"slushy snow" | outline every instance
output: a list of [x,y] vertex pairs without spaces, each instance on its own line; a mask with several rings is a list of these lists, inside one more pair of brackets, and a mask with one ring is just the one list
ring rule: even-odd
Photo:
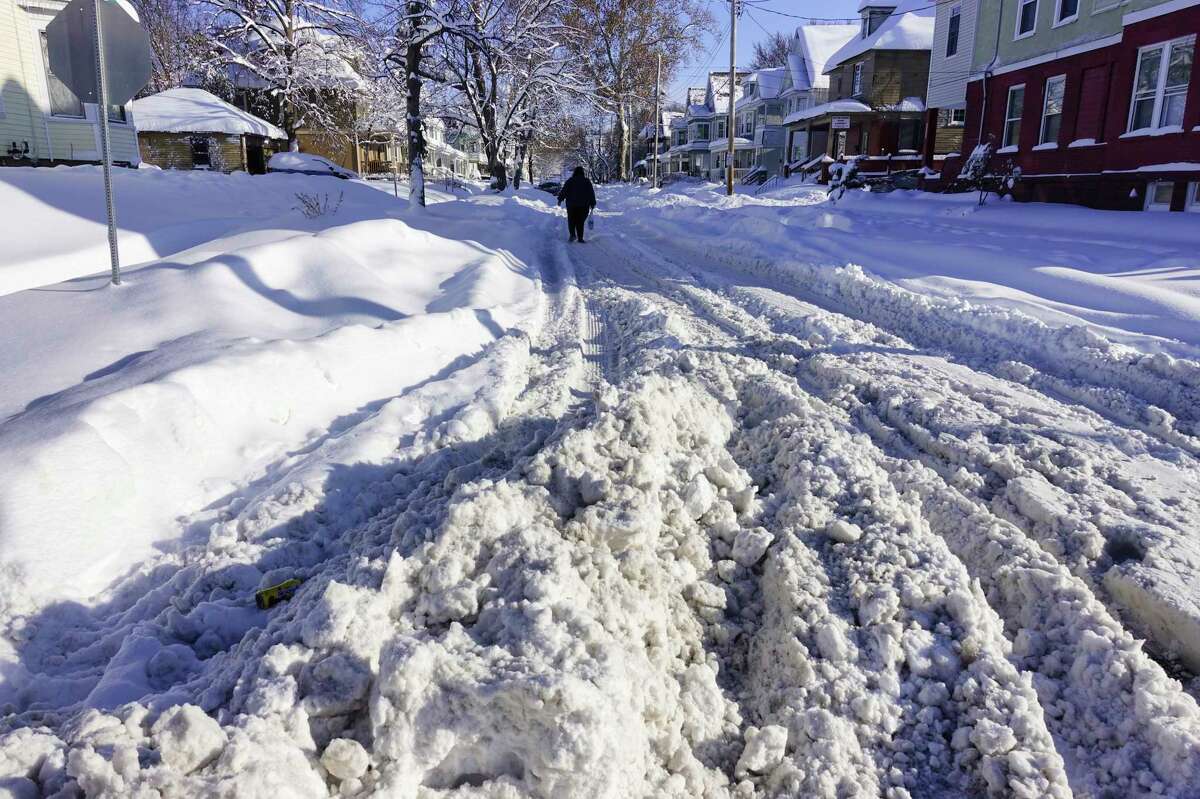
[[[771,196],[723,198],[707,190],[602,189],[598,233],[586,247],[565,244],[552,197],[532,191],[477,195],[412,214],[381,191],[372,201],[386,219],[324,220],[257,250],[235,235],[177,263],[153,262],[131,273],[130,307],[174,302],[179,275],[246,310],[227,319],[174,306],[203,346],[138,332],[123,347],[150,353],[96,380],[85,376],[113,361],[57,365],[0,426],[60,489],[64,518],[92,519],[89,528],[170,531],[91,589],[73,594],[32,554],[24,562],[46,585],[8,582],[0,593],[0,787],[15,796],[771,797],[1194,797],[1200,789],[1200,712],[1190,678],[1200,659],[1200,596],[1189,578],[1200,558],[1191,533],[1200,511],[1196,340],[1166,335],[1192,300],[1186,287],[1153,318],[1089,320],[1086,299],[1074,311],[934,286],[935,276],[903,276],[893,230],[909,227],[915,240],[967,207],[954,198],[846,197],[833,210],[814,189],[790,185]],[[152,436],[155,468],[184,476],[137,475],[165,500],[139,505],[77,502],[66,489],[84,445],[54,450],[58,425],[101,432],[111,450]],[[954,218],[1033,248],[1046,209],[1003,204]],[[230,262],[245,258],[268,289],[327,304],[320,313],[268,311]],[[253,593],[292,577],[302,582],[288,602],[259,611]],[[1087,221],[1070,208],[1057,235],[1087,248]],[[126,476],[151,454],[133,448],[106,468]],[[43,297],[19,291],[5,300],[31,320]],[[398,317],[363,323],[361,301],[369,296]],[[1028,251],[990,254],[1014,268],[995,279],[1017,280]],[[64,547],[87,539],[60,522]],[[28,332],[33,350],[49,332]]]

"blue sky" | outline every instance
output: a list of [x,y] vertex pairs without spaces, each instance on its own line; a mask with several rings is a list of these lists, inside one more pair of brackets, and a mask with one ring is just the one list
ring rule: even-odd
[[[799,16],[852,18],[856,16],[857,0],[752,0],[739,20],[737,57],[739,67],[748,65],[752,57],[754,43],[767,39],[767,32],[779,31],[789,35],[803,21],[770,12],[775,11]],[[729,49],[728,29],[729,5],[723,0],[709,0],[709,6],[717,22],[717,34],[707,36],[693,59],[682,67],[668,87],[667,99],[682,103],[687,86],[704,86],[704,74],[715,69],[728,69]]]

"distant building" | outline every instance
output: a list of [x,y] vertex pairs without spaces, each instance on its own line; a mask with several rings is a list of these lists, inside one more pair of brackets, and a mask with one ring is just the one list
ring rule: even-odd
[[[668,153],[670,172],[721,181],[727,157],[727,131],[729,104],[740,97],[742,81],[751,74],[747,71],[737,71],[734,86],[730,89],[729,72],[711,72],[704,88],[688,88],[686,106],[682,117],[671,122],[672,145]],[[747,139],[735,140],[735,174],[743,174],[753,166],[753,143]]]
[[240,170],[255,174],[263,174],[270,155],[287,148],[287,134],[275,126],[226,102],[206,91],[195,88],[175,88],[134,101],[131,106],[138,119],[138,138],[142,161],[167,169],[199,169],[226,172]]
[[[101,159],[100,122],[97,105],[82,102],[49,70],[46,52],[45,27],[66,4],[63,0],[39,0],[32,2],[17,0],[0,0],[0,164],[15,165],[64,163],[68,164],[95,163]],[[113,161],[120,164],[135,165],[139,162],[138,145],[132,115],[126,106],[109,108],[110,134]]]

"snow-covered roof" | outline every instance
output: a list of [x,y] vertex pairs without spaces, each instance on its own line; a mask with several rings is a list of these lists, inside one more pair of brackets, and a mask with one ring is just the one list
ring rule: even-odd
[[[743,82],[745,90],[742,96],[736,101],[735,108],[759,100],[773,99],[779,96],[788,80],[788,67],[776,67],[757,70],[750,74]],[[754,87],[752,92],[750,86]]]
[[814,88],[827,88],[830,80],[824,73],[830,58],[853,38],[859,34],[860,28],[855,25],[805,25],[797,28],[788,59],[789,68],[792,74],[793,89],[802,91]]
[[[712,111],[719,113],[727,113],[729,108],[730,88],[729,72],[712,72],[709,76],[706,97],[706,103]],[[734,74],[736,78],[733,93],[736,98],[740,98],[740,88],[747,77],[751,74],[747,71],[739,71]]]
[[786,117],[782,123],[786,125],[832,113],[861,113],[870,112],[874,110],[869,106],[856,100],[848,99],[840,99],[796,111]]
[[685,106],[689,107],[703,104],[705,100],[706,87],[691,87],[687,89]]
[[928,50],[932,48],[936,8],[926,0],[902,0],[894,12],[882,22],[876,31],[865,38],[856,36],[830,57],[825,68],[826,73],[845,61],[869,50]]
[[133,101],[131,105],[138,131],[155,132],[250,134],[285,140],[288,136],[283,130],[256,116],[236,107],[208,92],[197,88],[174,88]]
[[881,0],[860,0],[857,8],[857,12],[860,13],[869,8],[893,8],[896,3],[885,2]]
[[[719,151],[728,149],[728,138],[723,138],[710,141],[707,148],[711,151]],[[740,137],[735,137],[734,142],[735,148],[746,148],[753,147],[754,143],[748,139]]]

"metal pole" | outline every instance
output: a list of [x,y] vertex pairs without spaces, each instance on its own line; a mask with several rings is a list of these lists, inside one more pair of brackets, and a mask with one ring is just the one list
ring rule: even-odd
[[108,93],[101,16],[98,7],[103,0],[93,0],[92,11],[94,16],[98,75],[98,94],[102,152],[104,189],[108,224],[108,235],[111,269],[111,281],[113,285],[121,285],[119,256],[111,175],[111,147],[108,114]]
[[657,187],[659,178],[658,174],[659,154],[660,145],[659,141],[661,117],[660,105],[661,93],[661,52],[657,57],[656,80],[656,96],[654,118],[653,122],[655,131],[654,138],[653,171],[652,186]]
[[727,134],[728,141],[727,166],[727,195],[733,196],[734,191],[735,131],[735,98],[736,76],[736,47],[738,0],[730,0],[731,16],[730,41],[730,62]]

